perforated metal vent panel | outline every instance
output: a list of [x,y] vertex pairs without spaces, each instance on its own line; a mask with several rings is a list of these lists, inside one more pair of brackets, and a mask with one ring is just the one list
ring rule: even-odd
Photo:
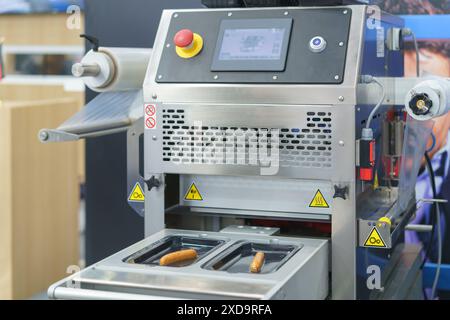
[[[167,106],[162,109],[162,162],[186,165],[231,165],[258,166],[262,165],[259,155],[265,152],[274,156],[279,153],[279,167],[327,169],[332,169],[333,149],[332,135],[333,131],[333,114],[329,111],[315,111],[311,109],[297,108],[295,113],[287,113],[285,117],[277,114],[270,118],[270,110],[268,116],[254,113],[259,111],[253,107],[253,114],[247,110],[241,113],[231,108],[227,115],[219,110],[215,115],[213,106],[207,113],[198,112],[192,112],[193,108]],[[261,112],[268,113],[265,109],[260,107]],[[263,127],[256,125],[265,122]]]

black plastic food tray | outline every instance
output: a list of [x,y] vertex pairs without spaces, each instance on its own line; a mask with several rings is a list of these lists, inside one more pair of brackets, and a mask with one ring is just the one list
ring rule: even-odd
[[195,260],[185,261],[170,265],[170,267],[183,267],[191,264],[201,259],[211,251],[225,243],[224,240],[198,238],[183,236],[169,236],[136,253],[125,259],[125,262],[137,264],[154,265],[159,265],[159,261],[161,257],[167,254],[181,250],[190,249],[196,249],[198,257]]
[[244,241],[232,246],[227,250],[215,257],[204,265],[203,268],[208,270],[225,271],[229,273],[250,273],[250,265],[254,257],[257,252],[263,252],[265,255],[265,262],[259,274],[265,274],[275,272],[297,252],[302,247],[297,245],[277,244],[272,244]]

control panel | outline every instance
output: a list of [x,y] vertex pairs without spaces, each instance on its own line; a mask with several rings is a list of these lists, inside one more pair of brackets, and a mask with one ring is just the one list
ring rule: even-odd
[[344,75],[348,39],[351,21],[351,9],[347,8],[300,8],[276,9],[233,10],[183,11],[173,13],[171,19],[155,81],[161,83],[271,83],[314,84],[337,84],[342,83]]

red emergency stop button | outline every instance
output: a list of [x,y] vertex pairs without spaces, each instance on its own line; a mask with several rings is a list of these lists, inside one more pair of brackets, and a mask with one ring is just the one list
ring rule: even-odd
[[176,34],[174,38],[174,44],[178,47],[183,48],[187,47],[191,45],[194,39],[194,34],[191,30],[187,29],[183,29],[176,33]]
[[176,33],[173,40],[176,47],[176,52],[179,57],[186,59],[192,58],[198,55],[201,51],[203,47],[203,38],[198,34],[188,29],[182,29]]

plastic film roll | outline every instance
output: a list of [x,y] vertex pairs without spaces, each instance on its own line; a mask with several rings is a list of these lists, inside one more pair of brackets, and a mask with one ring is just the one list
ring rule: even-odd
[[402,212],[407,209],[410,199],[414,196],[414,192],[418,175],[426,148],[427,143],[433,128],[434,124],[433,120],[420,121],[408,116],[404,136],[404,142],[402,154],[402,159],[400,169],[399,191],[398,202],[399,209],[397,213]]
[[405,98],[405,107],[409,115],[416,120],[424,121],[441,116],[450,111],[450,83],[449,79],[436,77],[419,83],[408,92]]
[[151,49],[131,48],[100,47],[98,51],[90,50],[83,58],[80,63],[75,64],[72,68],[72,72],[74,76],[83,78],[86,86],[93,90],[98,92],[115,91],[123,91],[134,90],[142,88],[143,83],[152,51]]

